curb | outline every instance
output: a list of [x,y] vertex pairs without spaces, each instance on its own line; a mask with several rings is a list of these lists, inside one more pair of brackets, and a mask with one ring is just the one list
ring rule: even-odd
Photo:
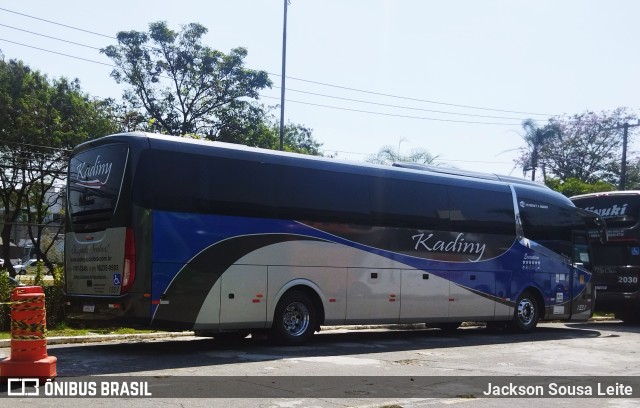
[[[194,332],[186,331],[184,332],[161,332],[153,333],[131,334],[111,334],[103,335],[99,334],[80,336],[46,337],[47,345],[71,344],[86,343],[92,343],[112,341],[116,340],[120,341],[171,338],[193,336]],[[10,347],[11,339],[2,339],[0,342],[0,348]]]
[[[47,337],[47,345],[94,343],[113,341],[131,341],[155,339],[162,339],[195,336],[194,331],[185,331],[181,332],[162,332],[135,334],[108,334],[104,335],[98,334],[78,336]],[[426,326],[420,324],[368,325],[355,325],[333,326],[322,327],[322,331],[355,330],[368,330],[375,329],[398,330],[423,329]],[[593,322],[612,321],[617,319],[610,317],[593,317],[585,322]],[[0,342],[0,348],[6,348],[10,347],[11,339],[2,339]],[[478,326],[478,323],[468,322],[464,322],[461,327],[467,327]]]

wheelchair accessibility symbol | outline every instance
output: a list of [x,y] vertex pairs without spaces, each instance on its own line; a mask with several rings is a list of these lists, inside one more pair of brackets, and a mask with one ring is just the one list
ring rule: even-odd
[[121,284],[121,274],[117,273],[114,273],[113,276],[113,285],[116,286],[120,286]]
[[631,255],[634,256],[639,256],[640,254],[640,247],[632,247],[631,250]]

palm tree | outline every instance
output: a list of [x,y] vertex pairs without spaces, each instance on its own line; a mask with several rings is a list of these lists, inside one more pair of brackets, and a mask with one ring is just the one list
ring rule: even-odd
[[523,121],[522,126],[525,131],[523,138],[527,144],[529,151],[529,162],[524,164],[523,169],[525,172],[529,167],[532,171],[532,176],[531,180],[535,181],[536,170],[539,164],[539,158],[540,150],[548,140],[558,135],[559,131],[558,127],[551,123],[546,125],[543,127],[538,127],[536,123],[533,119],[527,119]]
[[377,153],[366,158],[365,161],[370,163],[377,164],[391,165],[395,162],[403,162],[416,163],[430,165],[434,165],[439,156],[432,154],[425,149],[420,148],[411,150],[408,154],[399,154],[399,149],[397,150],[392,146],[388,145],[381,148]]

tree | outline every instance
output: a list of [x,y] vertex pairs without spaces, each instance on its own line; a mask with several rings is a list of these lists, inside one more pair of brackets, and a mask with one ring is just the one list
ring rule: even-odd
[[233,108],[221,110],[219,118],[221,123],[220,129],[217,135],[206,137],[210,140],[241,144],[249,146],[271,149],[276,149],[279,136],[279,129],[275,131],[271,122],[272,118],[261,105],[254,104],[247,106],[245,110],[239,111]]
[[133,109],[143,109],[149,118],[153,130],[175,135],[195,134],[214,140],[224,131],[229,117],[252,118],[260,108],[251,101],[258,99],[260,90],[272,86],[266,72],[244,68],[244,58],[248,55],[245,48],[236,48],[225,54],[202,44],[202,37],[208,32],[204,26],[194,23],[183,26],[180,32],[171,31],[165,22],[150,23],[148,33],[135,31],[117,33],[118,45],[111,45],[101,51],[114,61],[116,67],[110,75],[119,83],[129,84],[130,88],[125,91],[124,99]]
[[[523,138],[527,146],[523,151],[521,158],[519,160],[524,172],[531,170],[532,172],[531,180],[535,182],[536,174],[536,170],[539,166],[539,157],[540,151],[547,141],[555,137],[558,137],[560,130],[554,123],[550,123],[542,127],[538,127],[536,123],[533,119],[528,119],[523,121],[522,126],[525,131]],[[546,181],[546,174],[543,174],[543,177]]]
[[397,149],[389,145],[383,147],[375,154],[368,157],[365,161],[376,164],[390,165],[396,162],[407,162],[431,165],[435,163],[435,160],[440,156],[435,156],[424,149],[412,149],[407,155],[400,155]]
[[100,111],[114,123],[117,127],[118,132],[150,131],[150,125],[146,116],[136,110],[130,108],[130,106],[125,102],[116,100],[112,98],[108,98],[97,102],[100,104]]
[[[283,140],[284,150],[311,155],[322,155],[319,149],[321,144],[314,139],[312,135],[313,130],[310,128],[300,124],[287,123],[284,127],[284,135]],[[279,144],[279,123],[275,122],[272,127],[272,131],[274,135],[275,142],[272,148],[276,149]]]
[[[621,159],[622,137],[622,131],[618,129],[613,129],[616,125],[637,119],[636,115],[629,113],[626,108],[618,108],[613,111],[597,113],[587,112],[569,117],[559,117],[550,119],[548,124],[543,128],[554,127],[553,136],[546,139],[539,147],[538,162],[543,163],[546,169],[561,181],[565,181],[572,178],[588,183],[594,183],[600,180],[615,184],[620,175],[619,170],[619,164]],[[531,163],[531,153],[525,150],[517,162],[521,164]]]
[[562,181],[560,179],[552,177],[546,180],[546,185],[552,189],[559,192],[568,197],[570,197],[581,194],[613,191],[617,188],[613,185],[604,181],[598,181],[593,183],[589,183],[573,178]]
[[[116,128],[112,121],[100,109],[101,103],[82,93],[78,81],[62,78],[51,81],[45,75],[33,70],[20,61],[0,59],[0,138],[3,142],[0,146],[0,201],[3,213],[3,225],[0,233],[3,243],[2,255],[6,260],[10,258],[9,248],[12,228],[20,219],[28,220],[38,228],[42,228],[46,211],[37,212],[44,208],[45,192],[61,180],[66,172],[66,159],[69,150],[82,141],[114,132]],[[6,261],[4,267],[12,267]]]
[[[230,125],[226,126],[215,140],[220,142],[237,143],[257,147],[275,150],[279,149],[279,134],[280,130],[279,122],[272,118],[271,122],[267,116],[263,119],[241,123],[236,123],[230,120]],[[313,155],[322,156],[320,149],[321,143],[315,140],[312,134],[314,130],[301,124],[295,124],[291,122],[284,126],[284,132],[283,145],[284,151]],[[199,138],[198,134],[188,136]]]
[[[639,156],[627,161],[626,180],[626,189],[631,190],[640,190],[640,160]],[[615,174],[620,174],[620,165],[618,164],[616,169],[614,170]]]
[[[25,208],[23,216],[28,226],[27,232],[33,246],[31,257],[43,261],[48,270],[52,270],[54,266],[53,262],[60,261],[59,259],[52,259],[50,255],[55,251],[54,245],[56,244],[57,238],[64,230],[63,211],[58,211],[54,213],[53,208],[59,208],[64,202],[62,195],[64,191],[61,187],[57,187],[53,185],[54,180],[49,177],[38,177],[29,185],[25,200]],[[34,165],[42,166],[43,163],[34,163]]]
[[[204,26],[194,23],[183,26],[180,32],[171,31],[165,22],[150,23],[148,32],[129,31],[117,33],[118,45],[107,46],[102,52],[114,61],[116,67],[110,75],[118,82],[129,85],[123,96],[123,104],[109,100],[109,110],[125,131],[148,131],[275,149],[279,147],[279,125],[274,129],[274,118],[269,112],[272,107],[262,105],[258,101],[260,90],[272,86],[267,73],[245,68],[243,63],[248,51],[243,48],[236,48],[225,54],[202,44],[202,37],[208,32]],[[311,128],[289,123],[285,130],[285,150],[318,155],[320,143],[313,139]]]

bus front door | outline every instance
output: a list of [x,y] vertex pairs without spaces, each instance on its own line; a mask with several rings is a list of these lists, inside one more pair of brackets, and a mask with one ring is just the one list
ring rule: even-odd
[[572,235],[573,251],[571,285],[571,299],[572,299],[570,320],[585,320],[591,317],[593,310],[593,303],[591,273],[591,263],[589,247],[588,233],[575,231]]

